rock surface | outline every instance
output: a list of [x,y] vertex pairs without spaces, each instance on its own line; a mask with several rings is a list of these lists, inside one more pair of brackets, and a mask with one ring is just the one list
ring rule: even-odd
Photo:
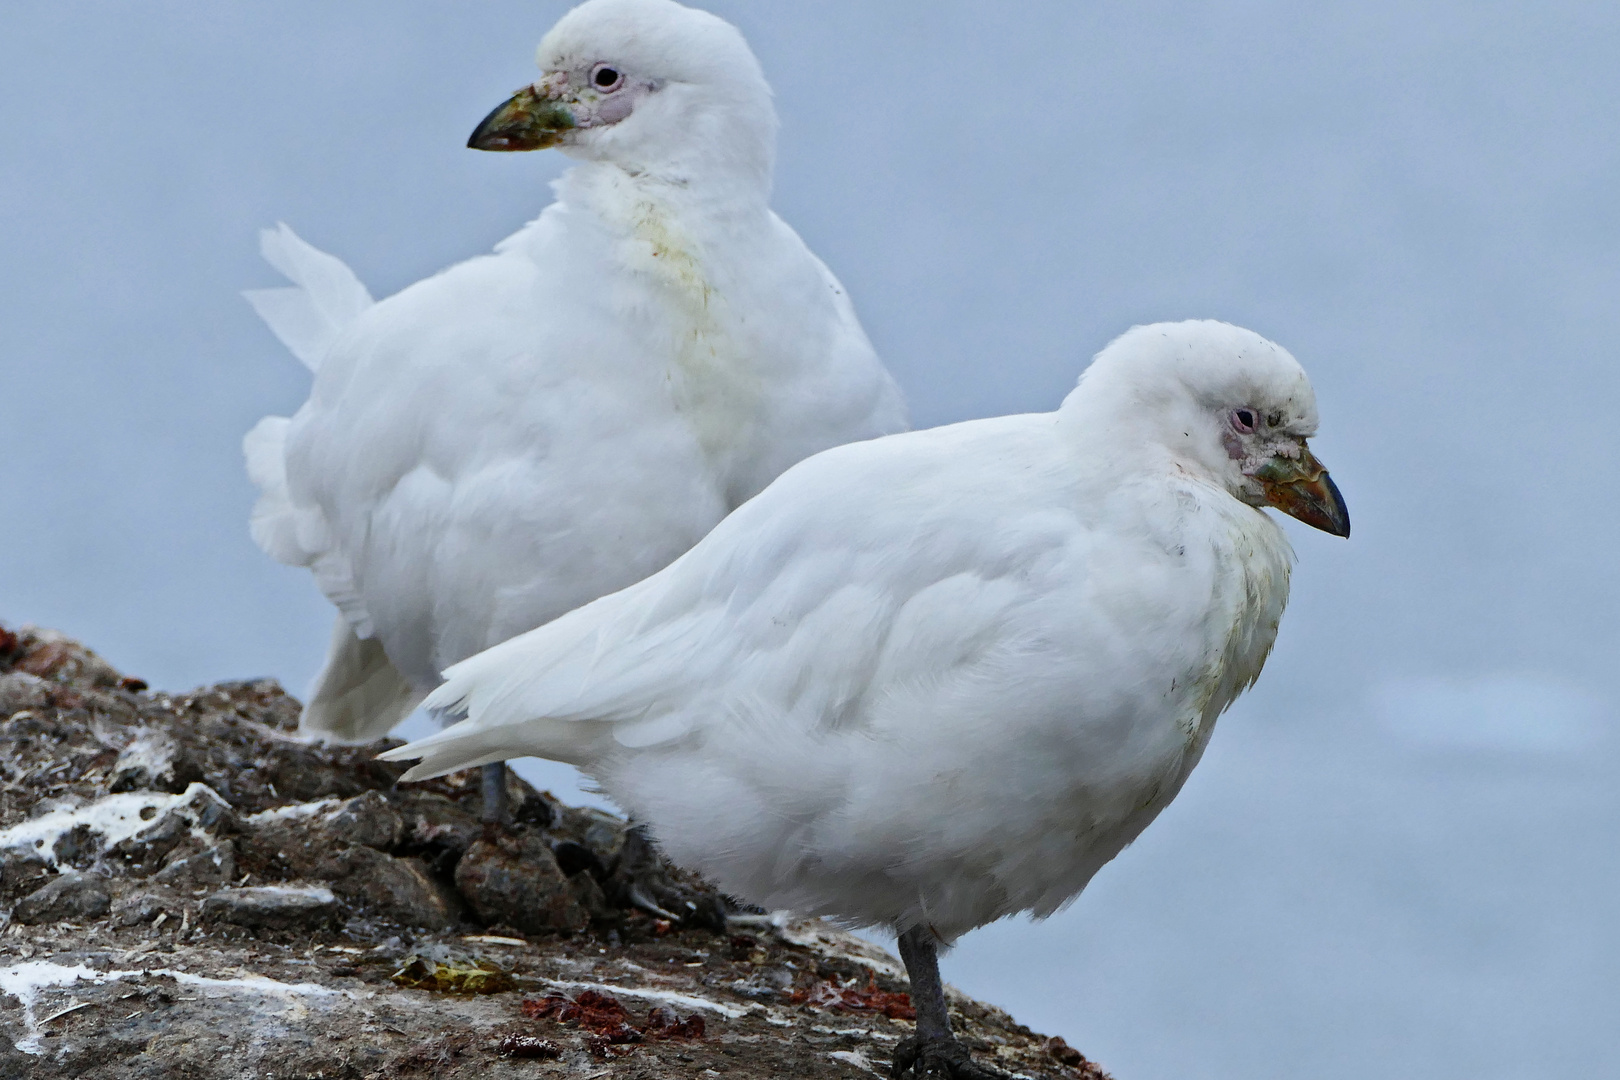
[[[887,1074],[892,1047],[912,1029],[902,969],[891,955],[829,926],[746,910],[662,862],[637,831],[601,811],[570,808],[512,778],[513,827],[488,829],[478,821],[475,776],[400,785],[402,768],[373,760],[382,746],[326,749],[293,737],[299,705],[271,681],[225,683],[177,696],[154,693],[59,633],[0,629],[0,1080],[15,1078],[454,1078],[855,1077]],[[999,1010],[952,993],[953,1020],[981,1059],[1018,1076],[1101,1080],[1103,1071],[1060,1040],[1036,1035]]]

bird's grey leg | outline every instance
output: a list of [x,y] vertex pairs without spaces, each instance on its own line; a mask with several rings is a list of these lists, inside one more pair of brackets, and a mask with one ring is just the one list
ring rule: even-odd
[[924,926],[916,926],[900,934],[898,938],[898,948],[910,980],[912,1005],[916,1013],[916,1033],[920,1039],[950,1039],[951,1035],[946,1001],[938,966],[937,951],[931,932]]
[[916,1034],[897,1045],[891,1076],[898,1078],[947,1078],[951,1080],[1006,1080],[1005,1074],[974,1063],[964,1046],[952,1036],[943,984],[939,973],[937,949],[934,934],[925,926],[917,926],[898,934],[898,949],[907,970],[911,988],[911,1002],[916,1014]]
[[508,804],[506,767],[504,761],[487,764],[481,767],[482,808],[481,819],[485,824],[510,824],[510,817]]

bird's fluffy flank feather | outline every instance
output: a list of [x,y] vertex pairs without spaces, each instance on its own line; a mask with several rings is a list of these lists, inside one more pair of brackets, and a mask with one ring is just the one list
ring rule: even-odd
[[322,591],[337,608],[357,636],[367,640],[374,635],[373,623],[356,586],[348,559],[333,546],[330,526],[319,506],[294,501],[286,471],[286,443],[291,420],[284,417],[265,417],[244,437],[243,448],[249,476],[261,492],[250,517],[250,532],[255,542],[270,556],[287,565],[309,567]]
[[286,473],[285,447],[289,418],[273,416],[263,418],[243,439],[243,449],[248,476],[261,493],[250,516],[250,532],[255,543],[274,559],[288,565],[307,565],[311,554],[299,537],[298,514],[290,495]]

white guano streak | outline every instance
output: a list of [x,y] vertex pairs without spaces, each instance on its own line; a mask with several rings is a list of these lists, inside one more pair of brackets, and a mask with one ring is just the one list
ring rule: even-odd
[[14,1043],[17,1050],[35,1056],[43,1056],[44,1023],[34,1013],[39,997],[44,991],[73,985],[81,981],[97,985],[138,977],[167,976],[182,984],[208,991],[288,998],[354,998],[351,992],[331,989],[310,983],[287,984],[266,977],[251,975],[234,979],[216,979],[170,969],[95,971],[83,965],[70,967],[47,961],[31,961],[0,971],[0,992],[16,998],[23,1009],[25,1036]]
[[55,849],[56,841],[80,825],[103,837],[104,845],[110,847],[140,832],[151,825],[166,810],[187,800],[187,793],[178,795],[148,792],[125,793],[110,795],[82,807],[56,810],[0,831],[0,849],[20,849],[32,852],[53,867],[58,865]]

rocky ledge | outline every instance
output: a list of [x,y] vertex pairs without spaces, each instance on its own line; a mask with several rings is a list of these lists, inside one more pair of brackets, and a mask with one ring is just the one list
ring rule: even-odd
[[[402,785],[402,768],[373,760],[385,745],[326,749],[294,738],[298,704],[271,681],[225,683],[177,696],[152,692],[77,643],[47,630],[0,632],[0,1078],[446,1078],[858,1077],[887,1074],[891,1049],[913,1026],[901,966],[885,951],[825,924],[745,909],[668,865],[618,817],[568,806],[512,777],[513,826],[483,827],[470,777]],[[1061,1040],[1037,1035],[997,1008],[951,993],[953,1021],[977,1055],[1016,1076],[1101,1080],[1106,1074]]]

